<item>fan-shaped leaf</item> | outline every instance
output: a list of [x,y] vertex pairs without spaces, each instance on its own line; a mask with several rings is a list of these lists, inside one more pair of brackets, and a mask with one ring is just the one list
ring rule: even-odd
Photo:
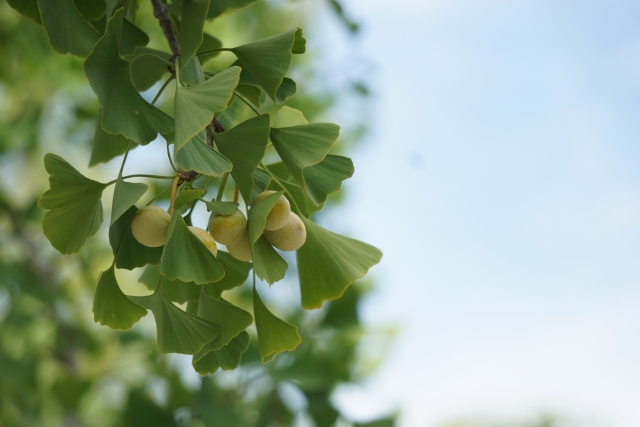
[[130,270],[150,264],[160,264],[163,247],[157,247],[153,248],[145,246],[138,242],[131,232],[131,222],[135,214],[139,209],[135,206],[131,206],[125,213],[121,215],[109,229],[109,239],[115,259],[115,264],[117,268]]
[[265,190],[266,190],[272,180],[271,176],[268,172],[259,168],[253,173],[254,186],[252,194],[250,200],[252,200]]
[[288,323],[272,314],[264,304],[261,299],[257,291],[254,286],[253,294],[254,314],[258,336],[261,356],[263,363],[271,356],[286,351],[292,351],[300,344],[301,340],[297,327]]
[[187,142],[182,148],[175,153],[175,159],[179,167],[185,170],[193,170],[201,174],[215,177],[220,176],[227,172],[231,171],[233,166],[229,159],[214,150],[196,137]]
[[94,322],[106,325],[113,329],[128,330],[138,321],[147,314],[147,310],[127,298],[120,288],[115,277],[114,265],[100,274],[93,301]]
[[149,38],[147,34],[137,26],[126,19],[122,19],[122,24],[120,45],[120,54],[123,56],[129,56],[134,54],[137,48],[146,46],[149,42]]
[[212,77],[204,82],[192,87],[183,87],[177,85],[174,104],[176,125],[175,144],[175,151],[179,151],[182,147],[210,124],[214,114],[225,109],[230,100],[239,79],[240,67],[231,67]]
[[351,159],[341,156],[331,155],[327,155],[324,160],[317,164],[309,167],[303,170],[303,175],[309,194],[314,201],[319,204],[324,203],[328,195],[337,192],[341,189],[342,182],[352,176],[354,172],[354,167]]
[[[92,149],[89,167],[95,166],[96,164],[106,162],[120,155],[125,153],[129,145],[129,140],[121,135],[115,135],[107,133],[102,129],[102,110],[99,109],[96,120]],[[136,147],[137,146],[132,146],[132,149]]]
[[205,194],[205,190],[201,189],[195,190],[186,190],[181,192],[176,198],[174,202],[174,209],[179,209],[188,204],[196,200]]
[[148,185],[143,183],[133,183],[127,182],[120,178],[118,178],[116,182],[114,191],[111,216],[111,225],[132,206],[140,199],[148,189]]
[[84,58],[89,55],[100,36],[85,19],[76,6],[73,0],[38,0],[38,5],[40,12],[42,23],[51,45],[56,52],[63,54],[70,53]]
[[209,5],[210,0],[182,0],[181,20],[180,29],[180,63],[185,65],[189,62],[203,42],[203,28]]
[[230,160],[233,165],[231,174],[239,189],[245,202],[248,203],[251,199],[254,183],[253,175],[264,155],[269,135],[269,115],[260,115],[245,121],[233,128],[223,133],[218,133],[214,135],[215,141],[218,148],[223,155]]
[[183,282],[179,280],[170,280],[161,276],[159,269],[159,265],[148,265],[138,280],[138,282],[143,283],[149,290],[156,290],[159,283],[162,277],[162,283],[163,291],[167,297],[172,301],[181,304],[183,304],[189,301],[198,301],[200,293],[201,287],[192,282]]
[[280,255],[268,242],[263,236],[260,236],[253,246],[253,252],[254,268],[257,276],[261,279],[266,281],[270,284],[272,284],[283,279],[285,275],[288,265],[286,261]]
[[211,202],[206,202],[207,210],[215,214],[226,216],[233,214],[237,208],[238,208],[239,204],[235,202],[217,201],[213,201]]
[[145,101],[133,85],[130,75],[130,63],[120,57],[119,50],[123,11],[119,9],[109,21],[104,35],[95,46],[94,50],[85,60],[84,69],[91,86],[96,94],[103,109],[103,116],[102,127],[107,133],[120,134],[140,144],[144,145],[155,139],[158,133],[168,133],[172,131],[174,126],[171,118]]
[[42,24],[40,13],[38,6],[37,0],[7,0],[8,5],[18,12],[26,18],[39,25],[43,25]]
[[297,251],[297,263],[301,289],[302,307],[306,309],[320,308],[324,301],[336,299],[342,296],[348,286],[366,275],[369,269],[380,261],[382,254],[377,248],[367,244],[326,230],[305,217],[301,217],[306,227],[307,236],[305,244]]
[[213,298],[220,298],[222,292],[238,287],[245,283],[252,265],[251,263],[237,260],[226,252],[219,251],[217,257],[225,272],[225,276],[219,281],[204,285],[207,294]]
[[281,128],[290,127],[309,124],[303,113],[299,110],[292,108],[288,106],[283,106],[278,112],[275,118],[273,126],[275,128]]
[[203,33],[203,39],[197,53],[201,64],[203,65],[209,60],[219,55],[221,52],[212,52],[204,54],[199,54],[202,52],[218,49],[223,46],[222,45],[221,41],[214,37],[206,33]]
[[216,351],[209,352],[208,354],[196,361],[192,362],[194,369],[202,376],[215,373],[218,369],[229,370],[235,369],[239,366],[243,353],[248,349],[250,340],[249,334],[243,331],[227,345]]
[[106,11],[106,5],[104,1],[96,0],[74,0],[75,4],[79,11],[82,15],[87,21],[94,21],[98,20],[103,17]]
[[156,57],[158,56],[167,61],[171,58],[171,54],[166,52],[149,48],[137,48],[134,56],[130,60],[130,70],[131,78],[137,90],[141,92],[145,91],[150,88],[168,72],[167,64]]
[[98,230],[102,221],[103,210],[101,200],[102,192],[107,185],[87,178],[81,174],[67,162],[59,156],[49,153],[44,158],[45,168],[49,174],[50,190],[44,193],[38,202],[40,208],[47,210],[43,220],[43,229],[45,235],[56,249],[63,254],[77,253],[84,244],[87,238],[94,235]]

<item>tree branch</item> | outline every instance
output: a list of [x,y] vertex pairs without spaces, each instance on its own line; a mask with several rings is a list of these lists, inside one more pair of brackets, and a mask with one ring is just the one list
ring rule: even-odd
[[168,10],[161,0],[151,0],[154,11],[154,15],[158,20],[166,38],[173,56],[170,61],[175,63],[175,59],[180,55],[180,46],[168,14]]

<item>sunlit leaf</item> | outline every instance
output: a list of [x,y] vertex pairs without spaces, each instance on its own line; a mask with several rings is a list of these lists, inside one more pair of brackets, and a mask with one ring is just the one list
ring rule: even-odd
[[257,0],[215,0],[211,2],[207,15],[207,19],[212,19],[217,17],[223,14],[223,13],[233,11],[238,9],[243,8],[256,1]]
[[198,360],[192,362],[194,369],[202,376],[215,373],[218,369],[227,370],[231,370],[236,369],[239,365],[243,354],[249,347],[250,338],[248,332],[241,332],[238,336],[233,339],[229,344],[219,350],[210,352]]
[[42,209],[49,210],[44,214],[43,225],[44,233],[51,243],[53,247],[63,254],[77,253],[84,244],[87,238],[94,235],[98,230],[102,221],[103,210],[101,200],[102,192],[106,188],[106,184],[88,179],[81,174],[67,162],[59,156],[49,153],[44,158],[45,169],[49,174],[50,189],[44,193],[38,202],[38,206]]
[[162,277],[163,282],[162,283],[163,291],[167,297],[172,301],[181,304],[183,304],[189,301],[198,301],[200,293],[202,287],[191,282],[183,282],[179,280],[170,280],[161,276],[159,269],[159,265],[148,265],[138,280],[138,282],[143,283],[149,290],[156,290],[159,283]]
[[297,327],[288,323],[272,314],[262,301],[257,291],[254,286],[253,295],[254,315],[259,341],[260,352],[263,363],[271,356],[286,351],[293,351],[300,344],[301,340]]
[[339,191],[344,180],[350,178],[354,172],[354,167],[351,159],[341,156],[331,155],[327,155],[324,160],[317,164],[309,167],[303,170],[303,175],[309,194],[314,201],[319,204],[324,203],[328,195]]
[[119,50],[123,11],[119,9],[108,22],[104,36],[99,40],[91,54],[85,60],[84,69],[91,86],[96,94],[103,109],[103,116],[102,127],[107,133],[120,134],[140,144],[144,145],[155,139],[158,133],[170,133],[173,129],[173,119],[145,101],[137,91],[131,80],[129,69],[130,63],[120,57]]
[[221,52],[214,52],[203,54],[198,53],[217,49],[223,46],[222,45],[221,41],[214,37],[206,33],[203,33],[203,39],[201,44],[197,51],[200,62],[203,65],[209,60],[219,55]]
[[115,264],[117,268],[130,270],[150,264],[160,264],[163,247],[156,247],[152,248],[143,245],[136,240],[131,231],[131,222],[135,214],[139,209],[135,206],[131,206],[125,213],[121,215],[109,229],[109,239],[113,254],[115,255]]
[[159,56],[168,62],[172,55],[166,52],[149,48],[138,48],[130,63],[130,70],[131,78],[137,90],[141,92],[148,90],[168,72],[167,64],[159,59],[155,56],[143,54],[147,53]]
[[208,342],[212,341],[220,334],[218,326],[202,318],[186,313],[174,305],[165,295],[160,285],[153,295],[144,297],[129,297],[134,302],[152,311],[156,322],[158,346],[161,353],[197,354]]
[[214,114],[225,109],[230,100],[239,79],[240,67],[230,67],[200,84],[190,87],[177,86],[174,104],[176,125],[175,136],[175,150],[179,151],[182,147],[210,124]]
[[40,12],[42,23],[51,45],[56,52],[63,54],[70,53],[84,58],[89,55],[100,36],[85,19],[76,6],[73,0],[38,0],[38,5]]
[[290,127],[308,124],[308,122],[303,113],[299,110],[292,108],[288,106],[283,106],[278,112],[275,117],[274,123],[273,127],[278,128]]
[[113,196],[111,218],[111,225],[132,206],[140,199],[148,189],[148,185],[143,183],[135,183],[127,182],[118,177],[116,182]]
[[161,262],[161,274],[172,280],[178,279],[187,282],[194,282],[200,285],[221,280],[224,276],[224,270],[218,261],[202,242],[188,229],[178,208],[173,213]]
[[224,156],[230,160],[233,165],[231,174],[245,202],[250,202],[254,184],[253,175],[264,155],[269,135],[269,115],[260,115],[245,121],[233,128],[221,133],[216,133],[214,137],[217,147]]
[[181,20],[180,29],[180,63],[186,65],[191,59],[197,51],[203,41],[203,29],[206,16],[209,6],[210,0],[182,0],[182,7],[180,19]]
[[227,172],[231,171],[233,166],[229,159],[214,150],[196,137],[187,142],[182,148],[175,153],[175,159],[178,166],[184,170],[193,170],[201,174],[214,177],[220,176]]
[[[125,153],[129,145],[129,140],[121,135],[115,135],[107,133],[102,129],[101,120],[102,122],[102,110],[99,109],[96,120],[91,156],[89,166],[93,166],[99,163],[107,162],[116,157]],[[137,146],[135,144],[132,149]]]
[[7,0],[8,5],[21,14],[21,15],[39,25],[42,25],[41,17],[39,12],[37,0]]
[[100,274],[93,301],[94,322],[106,325],[113,329],[128,330],[138,321],[147,314],[147,310],[127,298],[127,297],[121,290],[115,276],[114,267],[112,266]]
[[336,299],[342,296],[348,286],[366,275],[369,269],[380,261],[382,254],[377,248],[362,242],[328,231],[305,217],[301,217],[305,225],[307,234],[306,242],[297,252],[297,263],[301,289],[302,307],[306,309],[319,308],[324,301]]
[[241,261],[236,259],[226,252],[220,251],[219,250],[217,258],[225,272],[225,276],[220,280],[216,282],[206,284],[204,287],[207,294],[213,298],[220,298],[222,292],[233,289],[234,288],[243,285],[247,279],[249,272],[252,267],[252,263]]

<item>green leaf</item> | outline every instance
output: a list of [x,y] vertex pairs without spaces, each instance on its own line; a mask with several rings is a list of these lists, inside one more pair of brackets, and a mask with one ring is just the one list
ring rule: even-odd
[[219,120],[225,129],[230,129],[238,124],[243,116],[247,108],[246,104],[237,97],[234,92],[234,94],[227,109],[222,112],[217,116]]
[[276,103],[280,104],[284,103],[287,99],[295,94],[297,90],[297,86],[294,80],[290,79],[291,78],[284,77],[282,83],[279,87],[276,94]]
[[271,176],[268,172],[259,168],[253,173],[254,186],[252,194],[250,200],[254,199],[261,193],[266,190],[272,180]]
[[126,19],[122,19],[122,24],[120,45],[120,54],[123,56],[129,56],[134,54],[137,48],[146,46],[149,42],[149,38],[147,34],[135,25]]
[[226,12],[230,12],[238,9],[243,8],[256,1],[257,0],[215,0],[211,2],[207,15],[207,19],[212,19],[217,17],[221,15]]
[[185,190],[180,193],[176,198],[174,202],[174,209],[177,210],[183,207],[196,200],[205,194],[205,190],[201,189],[195,190]]
[[203,42],[203,29],[207,12],[209,8],[209,0],[182,0],[181,20],[180,29],[180,63],[185,65],[189,62]]
[[174,104],[176,125],[175,136],[175,150],[178,151],[211,123],[214,113],[224,110],[228,104],[239,79],[240,67],[230,67],[200,84],[190,87],[182,87],[177,85]]
[[192,57],[190,61],[184,66],[180,73],[180,80],[188,86],[194,86],[203,83],[205,80],[205,76],[200,63],[197,57]]
[[150,88],[168,72],[167,65],[155,56],[144,54],[147,53],[159,56],[167,61],[171,58],[171,54],[163,51],[147,48],[138,48],[130,63],[130,70],[131,78],[136,89],[141,92],[148,90]]
[[44,193],[38,202],[38,207],[49,211],[44,214],[43,225],[44,234],[55,248],[62,254],[77,253],[84,244],[87,238],[96,234],[102,221],[103,210],[101,200],[102,193],[107,185],[87,178],[81,174],[67,162],[59,156],[49,153],[44,158],[45,169],[49,174],[50,190]]
[[156,138],[158,133],[170,133],[174,127],[173,119],[158,109],[146,102],[138,92],[132,82],[129,69],[131,64],[120,57],[119,50],[123,11],[119,8],[109,21],[104,35],[95,46],[94,50],[85,60],[84,69],[92,88],[96,94],[103,109],[103,116],[102,127],[107,133],[120,134],[140,144],[145,145]]
[[259,107],[261,103],[262,90],[257,86],[246,84],[238,84],[235,90],[235,92],[244,98],[252,104],[257,107]]
[[286,351],[293,351],[300,344],[301,340],[297,327],[288,323],[277,317],[269,311],[262,301],[257,291],[254,286],[253,295],[254,313],[257,332],[258,333],[260,352],[263,363],[271,356]]
[[270,37],[256,42],[230,49],[237,57],[241,61],[243,65],[274,101],[277,102],[277,92],[282,83],[284,78],[290,67],[292,59],[292,49],[295,48],[296,52],[300,51],[304,39],[300,29],[296,29],[291,31]]
[[260,236],[254,245],[253,252],[254,267],[256,275],[261,279],[266,281],[271,284],[284,279],[288,264],[282,257],[268,242],[264,236]]
[[130,207],[133,206],[148,189],[148,185],[143,183],[130,183],[118,178],[116,182],[113,197],[111,217],[111,226],[122,215],[129,210]]
[[106,18],[108,19],[112,17],[113,12],[118,4],[119,4],[124,0],[105,0],[106,6]]
[[324,203],[328,195],[337,192],[341,189],[342,182],[352,176],[354,172],[354,167],[351,159],[341,156],[331,155],[327,155],[324,160],[317,164],[309,167],[303,170],[303,175],[309,194],[314,201],[319,204]]
[[249,242],[251,246],[258,240],[264,230],[266,223],[266,218],[273,208],[278,199],[283,195],[284,191],[279,191],[265,197],[257,203],[256,203],[249,209],[248,216],[248,222]]
[[[306,185],[303,172],[305,168],[318,164],[326,157],[330,148],[337,139],[339,135],[339,126],[328,123],[317,123],[283,128],[272,128],[270,134],[273,145],[283,161],[286,165],[295,179],[305,191],[309,192]],[[313,198],[312,194],[309,194],[317,205],[323,201]]]
[[[94,166],[99,163],[107,162],[116,157],[125,153],[129,145],[129,140],[121,135],[115,135],[107,133],[102,129],[101,120],[102,122],[102,110],[99,109],[96,121],[91,156],[89,166],[90,167]],[[138,145],[133,145],[132,149],[136,147]]]
[[106,325],[113,329],[128,330],[143,317],[147,314],[147,310],[130,300],[121,290],[115,276],[114,265],[100,274],[93,301],[94,322]]
[[74,0],[75,4],[79,11],[82,15],[87,21],[94,21],[98,20],[104,16],[106,11],[106,6],[103,0]]
[[297,263],[301,289],[302,307],[306,309],[320,308],[324,301],[340,298],[350,284],[365,276],[370,268],[379,262],[382,256],[381,251],[371,245],[328,231],[303,216],[301,218],[305,225],[307,234],[306,242],[297,252]]
[[84,58],[89,55],[100,36],[84,18],[76,6],[73,0],[38,0],[38,5],[40,12],[42,23],[51,45],[56,52],[63,54],[70,53]]
[[231,172],[232,177],[237,185],[242,196],[246,203],[250,202],[254,184],[254,173],[258,166],[264,155],[269,135],[269,116],[265,114],[257,116],[245,121],[233,128],[225,132],[214,134],[214,139],[218,148],[223,155],[230,160],[233,165]]
[[39,25],[42,25],[42,22],[38,5],[37,0],[7,0],[8,5],[18,12],[26,18]]
[[213,201],[211,202],[206,202],[207,210],[215,214],[226,216],[233,214],[237,208],[238,208],[239,204],[235,202],[219,201]]
[[138,304],[152,311],[156,322],[158,346],[161,353],[197,354],[208,342],[212,341],[219,335],[219,327],[209,321],[182,311],[169,300],[162,290],[163,286],[159,286],[154,295],[143,297],[136,297],[130,296],[129,298]]
[[[314,213],[322,209],[323,204],[317,205],[301,187],[292,182],[283,180],[280,182],[287,190],[287,195],[296,202],[291,204],[291,208],[295,211],[299,208],[300,212],[296,212],[299,214],[301,213],[308,217]],[[269,190],[278,191],[282,187],[272,182],[268,188]],[[271,165],[268,165],[269,169],[271,170]]]
[[200,46],[197,51],[200,62],[203,65],[209,60],[219,55],[221,52],[213,52],[205,54],[199,54],[199,53],[211,50],[218,49],[222,46],[222,42],[216,38],[206,33],[203,33],[203,40]]
[[172,280],[178,279],[187,282],[194,282],[200,285],[221,280],[225,273],[219,262],[200,240],[189,230],[180,213],[179,209],[175,209],[168,230],[167,240],[162,257],[160,270],[162,275]]
[[218,369],[229,370],[235,369],[239,366],[243,353],[248,349],[250,340],[249,334],[243,331],[226,346],[219,350],[210,352],[205,356],[196,361],[192,362],[194,369],[202,376],[215,373]]
[[[163,291],[167,297],[172,301],[181,304],[183,304],[189,301],[198,301],[201,287],[192,282],[183,282],[179,280],[170,280],[166,278],[163,278]],[[148,265],[141,276],[139,277],[138,282],[143,283],[149,290],[156,290],[161,279],[161,275],[159,269],[159,265]]]
[[195,137],[189,141],[179,150],[175,154],[175,159],[178,166],[184,170],[193,170],[201,174],[214,177],[220,176],[227,172],[231,172],[233,165],[228,159]]
[[204,287],[207,294],[213,298],[220,298],[222,292],[235,288],[244,284],[249,274],[252,264],[248,262],[241,261],[236,259],[226,252],[219,251],[217,257],[225,272],[225,276],[220,280],[216,282],[206,284]]
[[206,345],[198,354],[194,355],[194,361],[199,360],[211,351],[216,351],[227,345],[231,340],[237,336],[253,323],[253,318],[250,313],[225,301],[214,299],[208,296],[203,290],[200,295],[198,307],[198,316],[208,320],[220,326],[220,333],[216,339]]
[[283,106],[278,112],[275,118],[273,127],[275,128],[294,127],[292,126],[304,125],[309,124],[303,113],[299,110],[292,108],[288,106]]
[[109,229],[109,239],[115,259],[115,264],[117,268],[130,270],[150,264],[159,264],[163,251],[163,247],[156,247],[152,248],[143,245],[136,240],[131,231],[131,222],[135,214],[139,209],[135,206],[131,206],[127,211],[118,218]]

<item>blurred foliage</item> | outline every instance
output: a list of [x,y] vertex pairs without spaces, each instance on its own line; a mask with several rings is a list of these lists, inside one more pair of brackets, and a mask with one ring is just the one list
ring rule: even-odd
[[[41,158],[47,152],[56,152],[78,161],[88,160],[97,106],[82,70],[81,59],[58,55],[51,49],[42,28],[21,17],[0,0],[0,52],[4,66],[0,68],[0,427],[58,426],[208,426],[265,426],[314,425],[318,427],[343,426],[395,426],[393,417],[357,425],[346,419],[331,401],[332,391],[341,383],[361,380],[372,371],[381,355],[363,351],[359,344],[364,336],[387,340],[387,334],[367,330],[360,322],[357,307],[370,285],[362,282],[350,287],[343,298],[311,313],[288,309],[288,320],[298,324],[304,340],[295,352],[283,354],[267,365],[261,365],[255,335],[239,369],[201,378],[188,377],[181,368],[190,361],[161,355],[147,321],[124,333],[94,325],[90,306],[97,273],[104,266],[109,253],[105,229],[76,256],[63,257],[54,251],[41,233],[42,213],[35,203],[47,184]],[[259,1],[251,6],[208,25],[210,32],[238,42],[253,40],[302,24],[314,14],[309,10],[287,2]],[[299,94],[289,102],[311,119],[324,115],[339,98],[339,93],[329,92],[319,95]],[[147,2],[140,1],[137,23],[151,35],[152,45],[161,46],[164,40]],[[239,304],[248,304],[252,293],[244,286],[233,296]],[[320,76],[299,73],[298,80],[300,87]],[[356,140],[345,138],[343,148]],[[361,135],[361,124],[351,135]],[[369,93],[363,85],[359,97]],[[210,63],[225,60],[224,54]],[[100,175],[100,167],[91,173]]]

